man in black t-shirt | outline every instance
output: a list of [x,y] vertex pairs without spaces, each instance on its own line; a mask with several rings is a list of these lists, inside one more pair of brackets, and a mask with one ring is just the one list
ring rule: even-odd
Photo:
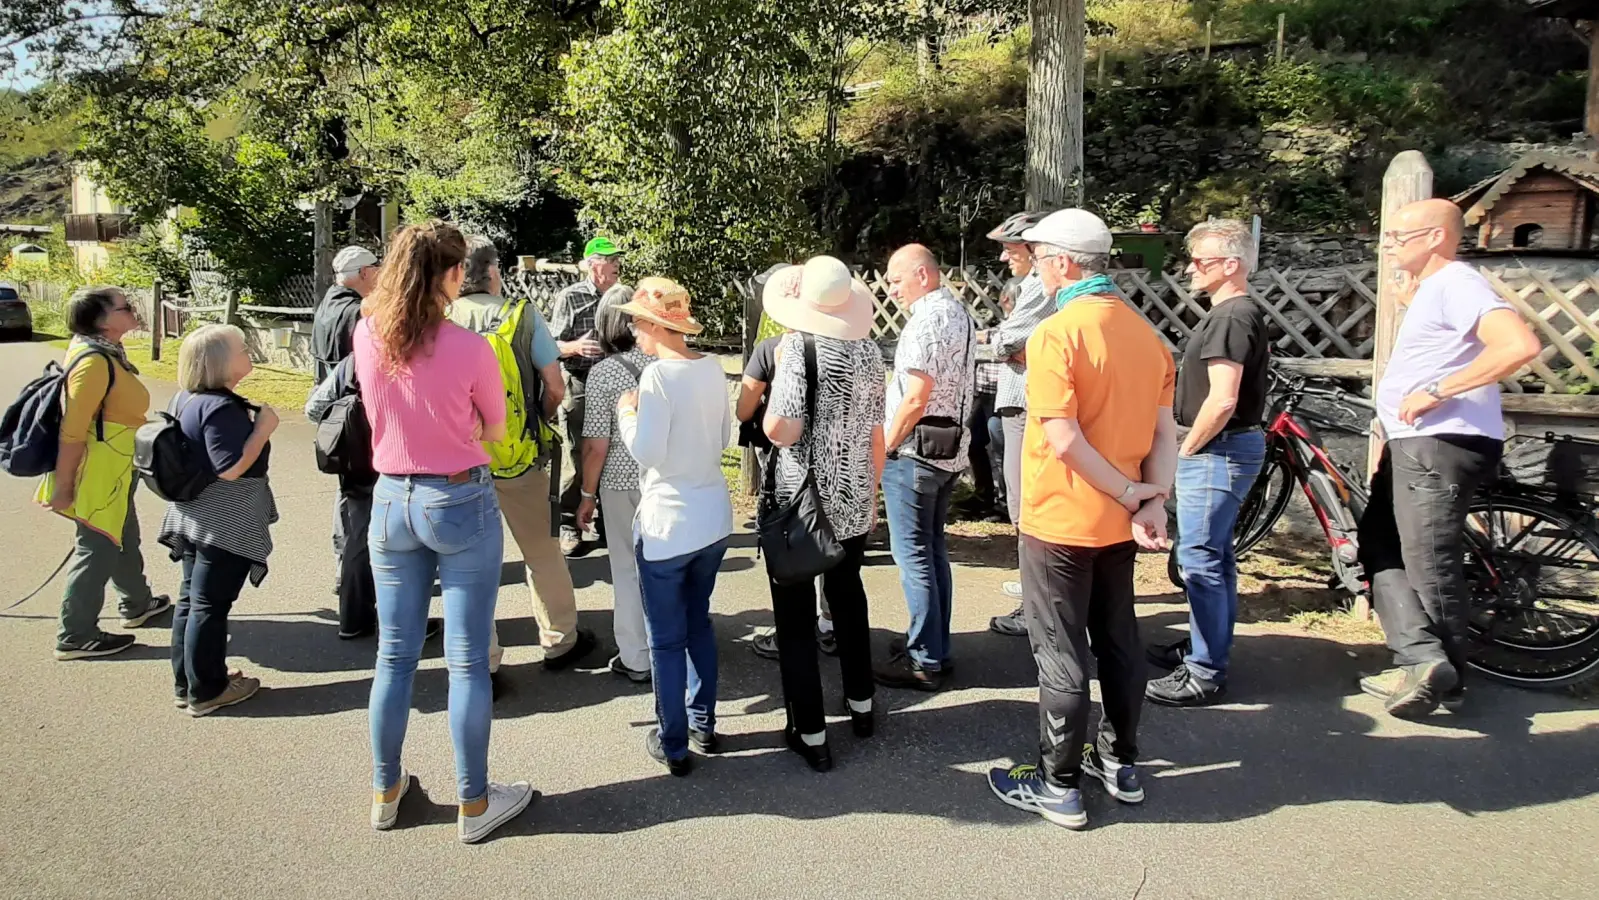
[[1175,411],[1178,424],[1187,431],[1180,447],[1176,483],[1178,529],[1177,554],[1191,610],[1189,639],[1174,645],[1151,648],[1150,659],[1172,674],[1147,684],[1147,699],[1167,706],[1195,706],[1214,702],[1225,694],[1228,662],[1237,612],[1237,576],[1232,537],[1239,508],[1264,463],[1265,441],[1261,426],[1265,410],[1270,341],[1265,314],[1248,293],[1248,278],[1255,253],[1250,228],[1237,220],[1214,220],[1195,227],[1188,236],[1190,289],[1210,295],[1211,310],[1184,345],[1176,388]]

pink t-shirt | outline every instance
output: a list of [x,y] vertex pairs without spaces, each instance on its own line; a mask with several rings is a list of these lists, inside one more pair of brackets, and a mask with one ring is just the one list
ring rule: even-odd
[[445,320],[432,340],[395,374],[389,374],[381,363],[378,342],[364,318],[355,329],[353,347],[354,363],[366,412],[373,434],[375,471],[388,475],[450,475],[489,463],[488,453],[472,434],[479,419],[488,427],[506,421],[506,400],[497,360],[484,337]]

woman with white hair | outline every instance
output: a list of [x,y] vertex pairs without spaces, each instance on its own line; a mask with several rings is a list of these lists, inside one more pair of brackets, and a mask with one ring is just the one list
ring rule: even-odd
[[270,406],[255,407],[235,392],[239,382],[253,370],[240,329],[230,325],[206,325],[188,336],[180,348],[178,363],[180,391],[169,407],[187,439],[202,451],[216,478],[195,499],[170,503],[157,538],[182,563],[183,579],[175,612],[171,644],[176,706],[197,718],[248,699],[259,690],[260,680],[226,666],[228,616],[247,579],[258,587],[265,576],[272,543],[269,528],[279,517],[267,477],[271,437],[280,420]]

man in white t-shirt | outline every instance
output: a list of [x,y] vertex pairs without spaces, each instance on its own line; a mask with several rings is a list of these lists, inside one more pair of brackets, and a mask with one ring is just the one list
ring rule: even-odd
[[1499,385],[1537,355],[1541,344],[1514,309],[1500,299],[1476,269],[1455,259],[1464,226],[1459,206],[1439,198],[1405,206],[1396,215],[1393,230],[1383,233],[1383,253],[1415,283],[1390,361],[1376,390],[1378,414],[1386,441],[1359,529],[1360,555],[1396,668],[1361,680],[1362,690],[1383,700],[1390,715],[1412,718],[1428,715],[1441,703],[1453,709],[1463,698],[1465,620],[1470,596],[1464,573],[1466,519],[1473,494],[1497,472],[1504,435]]

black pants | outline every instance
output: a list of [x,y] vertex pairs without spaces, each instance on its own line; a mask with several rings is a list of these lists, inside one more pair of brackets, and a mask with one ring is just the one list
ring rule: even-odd
[[1372,587],[1373,601],[1397,666],[1448,660],[1462,677],[1465,672],[1464,640],[1470,593],[1464,576],[1465,522],[1471,501],[1478,488],[1496,474],[1503,444],[1482,436],[1425,436],[1396,439],[1387,443],[1371,486],[1371,498],[1359,526],[1360,559]]
[[344,548],[339,560],[338,601],[339,630],[341,634],[351,635],[364,633],[376,628],[376,598],[368,538],[373,501],[372,486],[340,486],[340,507],[346,532]]
[[221,694],[228,685],[226,658],[227,654],[228,616],[248,577],[252,562],[227,551],[207,546],[192,546],[182,556],[183,578],[174,614],[171,644],[171,657],[176,695],[194,702],[205,702]]
[[[803,735],[825,731],[825,719],[816,641],[816,597],[814,583],[808,580],[800,584],[782,585],[769,581],[773,601],[781,674],[788,725]],[[846,554],[841,562],[823,576],[823,590],[832,616],[842,674],[844,696],[849,700],[870,700],[875,690],[871,667],[867,599],[860,573],[867,535],[841,541]]]
[[1137,759],[1136,735],[1147,681],[1134,603],[1135,544],[1130,541],[1100,548],[1061,546],[1022,535],[1020,541],[1020,566],[1028,634],[1039,673],[1041,771],[1052,786],[1076,787],[1081,773],[1081,754],[1087,737],[1090,700],[1088,656],[1090,642],[1098,667],[1103,707],[1098,739],[1098,751],[1110,760],[1129,765]]
[[989,420],[993,417],[995,394],[975,391],[972,400],[972,404],[966,425],[971,436],[969,451],[969,462],[976,500],[985,507],[994,507],[1004,500],[999,492],[1002,488],[1002,481],[996,482],[996,473],[1003,479],[1003,458],[1001,454],[999,465],[995,465],[995,451],[1003,452],[1002,447],[992,447]]

